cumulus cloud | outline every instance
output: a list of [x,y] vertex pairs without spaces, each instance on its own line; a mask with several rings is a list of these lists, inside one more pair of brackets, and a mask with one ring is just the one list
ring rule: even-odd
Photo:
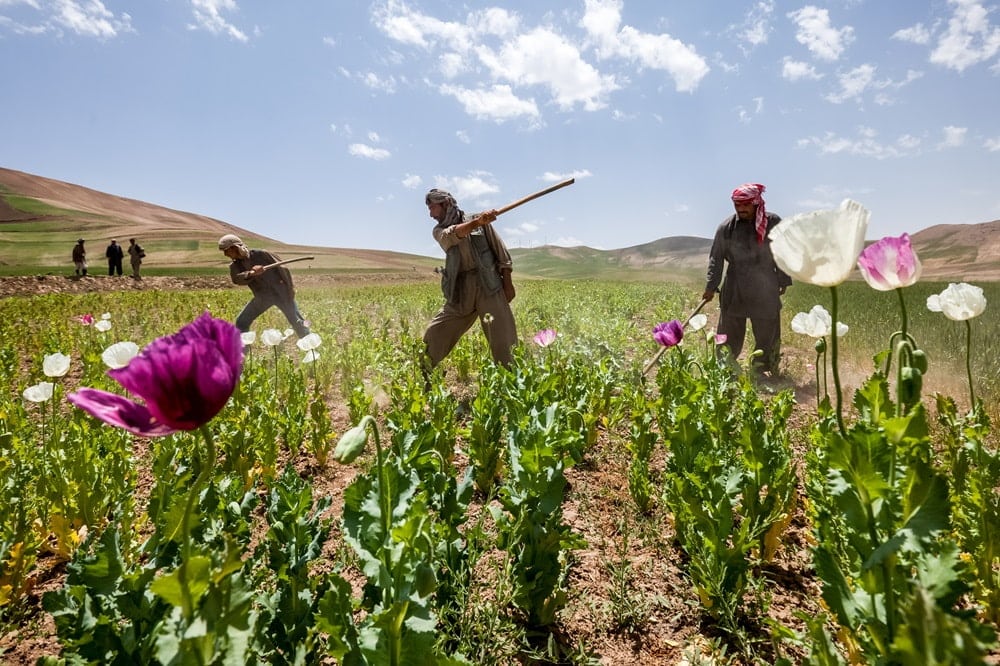
[[993,25],[990,20],[990,14],[995,8],[985,8],[981,3],[974,0],[949,0],[949,5],[953,6],[953,14],[944,33],[939,36],[936,46],[930,54],[929,61],[960,72],[971,66],[991,59],[1000,52],[1000,27]]
[[937,146],[939,150],[954,148],[964,145],[968,129],[964,127],[947,126],[942,129],[943,136],[942,140]]
[[547,171],[541,176],[541,180],[545,182],[561,182],[570,178],[578,179],[585,178],[592,176],[592,173],[586,169],[576,170],[567,173],[563,173]]
[[797,24],[796,40],[803,45],[816,57],[822,60],[837,61],[854,38],[854,30],[849,25],[839,29],[832,26],[828,10],[808,5],[786,15]]
[[392,155],[388,150],[361,143],[353,143],[348,146],[348,153],[353,156],[380,161],[388,158]]
[[986,139],[984,143],[984,148],[991,152],[995,152],[1000,151],[1000,137]]
[[931,37],[931,33],[929,29],[925,27],[921,22],[912,26],[898,30],[890,37],[894,39],[921,45],[925,45],[930,43]]
[[631,26],[621,26],[622,0],[585,0],[585,12],[580,24],[597,43],[599,59],[623,58],[645,68],[661,70],[670,75],[678,92],[689,92],[694,90],[710,69],[705,61],[694,48],[667,34],[655,34],[642,32]]
[[782,65],[782,77],[787,80],[791,81],[808,80],[818,80],[824,76],[817,72],[814,66],[805,62],[795,60],[789,57],[784,57]]
[[817,148],[821,155],[835,155],[842,154],[869,157],[880,160],[910,156],[917,152],[921,143],[919,139],[907,134],[899,136],[894,142],[886,143],[880,140],[878,134],[874,129],[867,127],[860,127],[855,137],[842,136],[832,132],[828,132],[820,136],[812,136],[804,138],[798,140],[796,146],[801,149],[812,147]]
[[205,30],[215,35],[224,35],[241,42],[247,42],[249,38],[246,33],[231,23],[225,18],[224,13],[238,11],[236,0],[190,0],[195,22],[187,27],[193,30]]
[[775,8],[774,0],[755,2],[747,12],[741,25],[731,26],[727,32],[734,33],[740,42],[747,45],[744,51],[748,51],[760,45],[767,43],[769,36],[773,29],[770,23],[771,16]]
[[60,35],[67,31],[83,36],[106,40],[116,37],[123,33],[135,32],[131,24],[132,18],[127,12],[116,15],[107,8],[101,0],[54,0],[50,2],[41,3],[36,0],[0,0],[0,7],[11,6],[22,6],[39,13],[38,22],[33,24],[26,24],[5,16],[0,16],[0,26],[16,34],[33,35],[52,33]]
[[497,193],[501,190],[489,172],[481,171],[475,171],[466,176],[435,176],[435,187],[450,192],[462,207],[464,201],[476,201]]
[[451,96],[460,102],[466,113],[480,119],[490,120],[501,123],[507,120],[524,116],[535,119],[540,115],[534,99],[522,99],[516,96],[509,85],[502,85],[498,84],[489,89],[470,89],[452,85],[445,85],[441,87],[441,92]]
[[418,175],[412,174],[406,174],[402,180],[402,184],[405,188],[410,189],[415,189],[421,186],[422,182],[422,178]]
[[841,91],[824,96],[829,102],[840,103],[850,99],[860,97],[874,83],[876,68],[869,64],[863,64],[848,71],[838,76]]

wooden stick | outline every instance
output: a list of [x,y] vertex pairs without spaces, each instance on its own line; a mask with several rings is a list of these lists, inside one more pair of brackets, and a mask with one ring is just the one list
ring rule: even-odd
[[[642,374],[646,375],[649,371],[658,361],[668,348],[669,347],[663,346],[658,351],[654,357],[649,361],[643,369]],[[702,300],[696,308],[685,321],[682,326],[682,328],[687,326],[690,322],[710,300],[702,298]]]
[[265,271],[272,268],[291,263],[296,262],[307,260],[312,260],[316,258],[313,256],[304,256],[302,257],[294,258],[280,261],[270,264],[264,266],[261,268]]
[[530,201],[572,184],[575,182],[575,178],[570,178],[557,184],[524,197],[497,209],[497,215],[505,213],[513,209]]

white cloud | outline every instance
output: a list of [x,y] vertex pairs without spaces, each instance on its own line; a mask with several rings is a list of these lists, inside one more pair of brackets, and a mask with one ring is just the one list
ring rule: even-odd
[[373,143],[380,143],[381,139],[377,132],[373,131],[369,131],[367,135],[368,139]]
[[401,182],[404,187],[408,189],[415,189],[421,186],[422,182],[422,178],[418,175],[412,174],[406,174]]
[[492,89],[480,89],[474,90],[452,85],[445,85],[440,88],[442,93],[455,97],[462,105],[466,113],[480,119],[492,120],[499,123],[515,118],[526,116],[530,118],[536,118],[540,115],[533,99],[523,100],[516,96],[509,85],[494,85]]
[[188,26],[192,30],[203,29],[215,35],[226,35],[238,41],[248,42],[248,35],[224,18],[223,13],[238,11],[236,0],[190,0],[196,23]]
[[916,25],[896,31],[891,37],[893,39],[923,45],[930,43],[931,35],[931,31],[921,23],[917,23]]
[[14,7],[23,6],[43,14],[33,26],[16,21],[6,16],[0,16],[0,26],[16,34],[39,35],[52,32],[60,35],[66,30],[85,37],[92,37],[102,40],[113,38],[123,33],[134,32],[131,15],[124,12],[117,16],[106,8],[102,0],[51,0],[45,3],[41,3],[34,0],[0,0],[0,7]]
[[731,29],[741,41],[749,45],[749,50],[766,43],[772,30],[770,23],[770,18],[775,8],[774,0],[758,1],[748,10],[743,23]]
[[983,145],[987,150],[991,152],[995,152],[1000,151],[1000,137],[994,137],[986,140]]
[[992,7],[988,9],[975,0],[949,0],[949,4],[954,7],[954,12],[948,23],[946,31],[939,37],[937,45],[930,55],[929,61],[961,72],[970,66],[992,59],[1000,50],[1000,28],[991,24],[989,14],[994,11]]
[[367,72],[360,77],[364,85],[373,90],[379,90],[391,94],[396,92],[396,82],[395,78],[391,76],[384,78],[373,72]]
[[392,155],[387,149],[379,148],[360,143],[354,143],[349,145],[348,150],[349,154],[355,156],[380,161],[388,158]]
[[828,10],[809,5],[786,15],[797,24],[796,40],[808,48],[814,56],[823,60],[834,61],[838,60],[846,48],[854,39],[854,32],[852,27],[848,26],[839,29],[834,28],[831,24]]
[[841,89],[839,93],[832,93],[825,96],[828,101],[839,104],[849,99],[860,97],[874,83],[876,68],[869,64],[864,64],[838,76]]
[[498,193],[500,188],[493,181],[492,174],[484,171],[478,171],[465,176],[435,176],[435,187],[452,193],[462,208],[464,201],[475,201],[487,196]]
[[792,81],[797,81],[805,79],[814,80],[819,80],[824,76],[818,73],[813,65],[805,62],[795,60],[787,56],[783,59],[782,70],[782,77],[787,80]]
[[817,147],[821,155],[832,155],[843,154],[870,157],[878,160],[911,156],[917,152],[921,141],[911,135],[901,135],[894,143],[885,143],[879,140],[877,132],[872,128],[860,127],[855,138],[840,136],[832,132],[828,132],[821,136],[815,136],[799,139],[796,145],[800,148]]
[[577,179],[591,177],[592,173],[586,169],[582,169],[566,173],[562,173],[547,171],[541,177],[541,181],[554,183],[561,182],[570,178]]
[[689,92],[694,90],[710,69],[705,61],[694,48],[667,34],[655,34],[642,32],[629,25],[620,27],[621,19],[622,0],[585,0],[585,12],[580,24],[598,44],[598,57],[604,59],[617,57],[636,62],[642,67],[664,71],[671,76],[678,92]]
[[453,48],[463,49],[471,46],[474,40],[475,33],[470,27],[454,22],[446,22],[430,16],[413,11],[407,5],[397,0],[390,0],[381,6],[377,6],[373,11],[373,17],[377,26],[392,39],[402,43],[428,49],[439,43],[446,44]]
[[504,45],[499,51],[487,50],[476,51],[479,57],[495,78],[523,86],[541,85],[548,88],[558,106],[564,110],[569,110],[577,104],[582,104],[585,110],[592,111],[605,107],[605,95],[618,88],[613,76],[603,75],[583,59],[578,48],[553,31],[543,28],[536,28],[530,32],[519,35]]
[[461,143],[466,144],[471,144],[471,139],[466,131],[462,130],[457,130],[455,133],[457,138]]
[[942,129],[943,139],[937,146],[939,150],[959,147],[964,145],[968,129],[964,127],[947,126]]

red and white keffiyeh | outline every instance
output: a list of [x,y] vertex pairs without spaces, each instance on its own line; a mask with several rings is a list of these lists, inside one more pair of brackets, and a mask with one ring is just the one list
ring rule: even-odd
[[731,198],[734,203],[750,203],[757,206],[755,222],[755,227],[758,244],[763,244],[767,231],[767,219],[764,200],[762,196],[766,188],[765,185],[757,183],[746,183],[737,187],[732,193]]

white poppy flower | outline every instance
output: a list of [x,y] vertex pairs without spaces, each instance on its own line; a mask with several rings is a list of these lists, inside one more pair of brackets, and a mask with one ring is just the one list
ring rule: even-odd
[[284,330],[283,335],[283,339],[286,339],[294,335],[294,331],[292,328],[288,328]]
[[818,286],[835,286],[844,281],[854,268],[864,244],[870,213],[863,205],[847,198],[838,209],[816,211],[797,215],[782,221],[770,231],[771,251],[777,265],[794,279]]
[[60,377],[65,376],[69,369],[71,358],[59,352],[51,354],[47,355],[43,358],[43,373],[48,377]]
[[54,390],[54,384],[51,382],[41,382],[25,389],[23,393],[23,397],[30,402],[39,403],[45,402],[52,398]]
[[699,313],[692,317],[691,318],[688,323],[689,328],[693,331],[697,331],[702,329],[707,325],[708,319],[707,315]]
[[320,355],[316,350],[310,349],[305,354],[302,360],[302,363],[305,364],[311,363],[319,359]]
[[102,354],[102,359],[109,368],[118,369],[126,367],[134,357],[138,355],[139,349],[136,343],[129,341],[115,343],[106,348]]
[[950,283],[948,287],[939,294],[929,296],[927,300],[927,307],[930,311],[941,312],[948,318],[957,321],[963,321],[977,317],[984,312],[986,305],[986,299],[982,288],[965,283]]
[[309,351],[314,350],[320,346],[322,341],[320,336],[315,333],[310,333],[297,341],[296,344],[299,349],[303,351]]
[[271,347],[279,345],[284,339],[282,332],[272,327],[261,332],[261,342],[265,345]]
[[101,332],[106,332],[112,328],[112,324],[110,320],[102,318],[93,325],[95,329]]
[[241,332],[241,340],[243,345],[246,346],[252,345],[256,340],[256,332],[253,331]]
[[110,320],[112,315],[108,312],[106,312],[101,315],[101,319],[104,320]]
[[[794,332],[816,338],[821,338],[831,334],[832,326],[832,318],[829,312],[821,305],[816,305],[807,313],[800,312],[796,314],[791,321],[791,327]],[[837,336],[841,337],[848,332],[849,327],[841,322],[837,322]]]

